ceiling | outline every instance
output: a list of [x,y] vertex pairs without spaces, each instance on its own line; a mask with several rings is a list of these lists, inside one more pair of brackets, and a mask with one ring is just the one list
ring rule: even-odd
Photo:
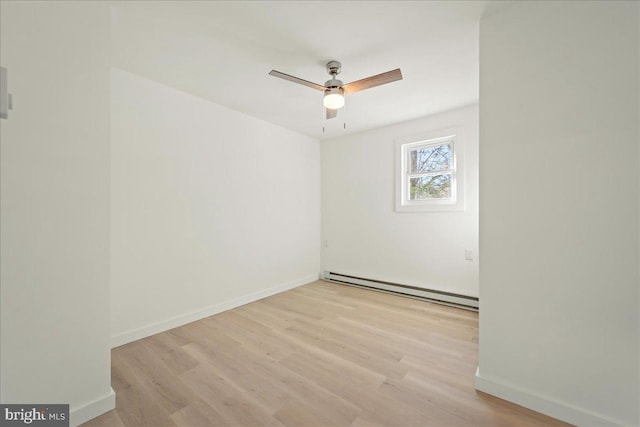
[[[479,1],[350,1],[346,2],[324,1],[143,1],[139,2],[114,2],[112,16],[112,65],[247,114],[322,140],[408,120],[470,104],[478,101],[479,18],[489,8],[496,7],[495,2]],[[404,80],[348,95],[346,108],[334,120],[325,120],[322,104],[322,92],[270,76],[268,72],[273,69],[321,84],[330,78],[325,69],[326,62],[333,59],[341,61],[344,69],[338,77],[346,83],[400,67]]]

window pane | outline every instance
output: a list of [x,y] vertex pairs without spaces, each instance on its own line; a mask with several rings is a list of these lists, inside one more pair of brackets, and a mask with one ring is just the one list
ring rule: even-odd
[[410,152],[410,173],[420,173],[451,169],[452,167],[452,158],[451,143],[429,146],[419,148]]
[[410,178],[410,200],[438,199],[449,198],[451,197],[451,174],[443,174],[441,175],[437,175],[420,177]]

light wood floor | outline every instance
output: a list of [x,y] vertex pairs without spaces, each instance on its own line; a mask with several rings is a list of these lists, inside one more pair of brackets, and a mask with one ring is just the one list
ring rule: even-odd
[[84,427],[113,426],[186,426],[191,427],[226,426],[558,426],[566,424],[474,390],[474,375],[477,364],[478,340],[478,317],[475,313],[376,292],[318,281],[163,333],[116,348],[112,352],[112,384],[117,396],[116,409],[87,423]]

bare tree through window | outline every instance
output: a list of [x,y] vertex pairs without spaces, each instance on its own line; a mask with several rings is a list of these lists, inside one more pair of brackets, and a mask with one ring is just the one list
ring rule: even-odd
[[442,199],[451,198],[451,192],[453,165],[452,158],[452,144],[450,141],[445,143],[428,145],[417,148],[409,152],[409,166],[408,170],[409,184],[409,200]]

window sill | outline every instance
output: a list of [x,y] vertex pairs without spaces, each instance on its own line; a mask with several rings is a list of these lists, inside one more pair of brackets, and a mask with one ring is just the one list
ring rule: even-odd
[[405,204],[396,203],[395,212],[401,213],[408,212],[463,212],[465,209],[463,201],[451,202],[453,201],[430,201],[426,202],[420,202]]

